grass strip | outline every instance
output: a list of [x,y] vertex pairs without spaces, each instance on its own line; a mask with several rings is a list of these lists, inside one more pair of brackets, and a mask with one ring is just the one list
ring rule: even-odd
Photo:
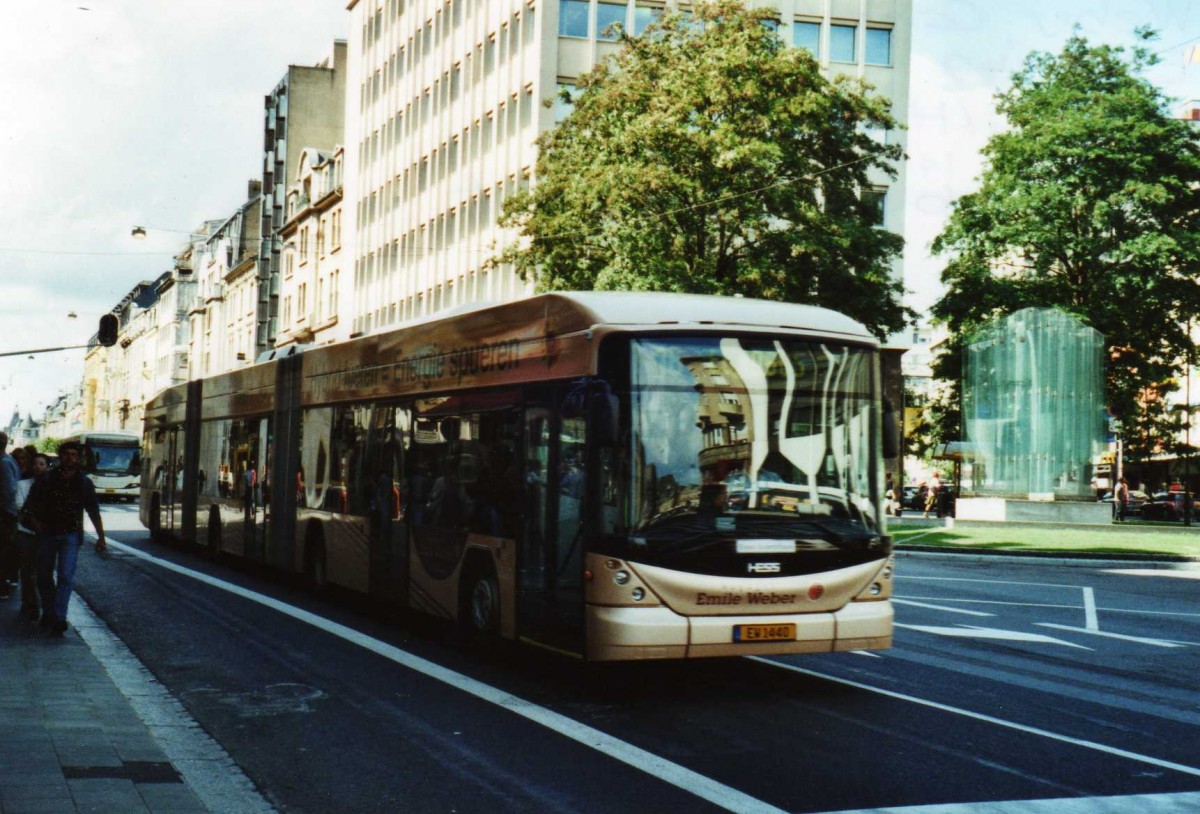
[[1194,536],[1187,534],[1156,533],[1150,530],[1100,532],[1083,528],[1043,528],[998,524],[994,526],[956,526],[952,528],[893,528],[889,530],[897,544],[904,545],[909,539],[915,545],[965,549],[1105,555],[1168,555],[1200,557],[1200,528]]

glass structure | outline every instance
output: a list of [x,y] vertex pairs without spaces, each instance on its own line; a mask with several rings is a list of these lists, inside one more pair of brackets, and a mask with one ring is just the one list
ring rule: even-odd
[[1027,308],[983,327],[966,348],[963,395],[963,414],[969,463],[964,472],[964,489],[979,494],[1042,498],[1083,498],[1091,496],[1092,459],[1100,452],[1103,440],[1103,336],[1079,320],[1057,309]]

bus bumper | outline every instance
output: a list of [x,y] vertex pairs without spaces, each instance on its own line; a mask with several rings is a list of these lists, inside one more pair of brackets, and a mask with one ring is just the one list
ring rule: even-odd
[[[871,649],[885,649],[891,646],[894,614],[891,601],[851,602],[838,611],[827,613],[733,616],[684,617],[663,606],[639,607],[613,607],[589,605],[587,609],[587,658],[598,661],[667,659],[797,653],[821,653]],[[734,628],[739,624],[792,624],[796,625],[796,638],[791,640],[747,643],[734,641]]]

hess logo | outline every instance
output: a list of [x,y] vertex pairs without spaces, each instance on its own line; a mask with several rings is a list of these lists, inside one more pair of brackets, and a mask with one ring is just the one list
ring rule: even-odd
[[747,564],[747,571],[750,573],[760,574],[777,573],[781,573],[781,564],[778,562],[751,562]]

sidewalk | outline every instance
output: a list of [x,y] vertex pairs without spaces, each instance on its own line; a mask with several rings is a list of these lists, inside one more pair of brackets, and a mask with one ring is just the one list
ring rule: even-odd
[[63,637],[51,636],[19,617],[19,597],[0,601],[0,814],[28,814],[80,812],[150,812],[165,814],[200,814],[209,811],[187,785],[75,627],[87,610],[78,608],[79,596],[73,597],[68,620],[73,624]]

